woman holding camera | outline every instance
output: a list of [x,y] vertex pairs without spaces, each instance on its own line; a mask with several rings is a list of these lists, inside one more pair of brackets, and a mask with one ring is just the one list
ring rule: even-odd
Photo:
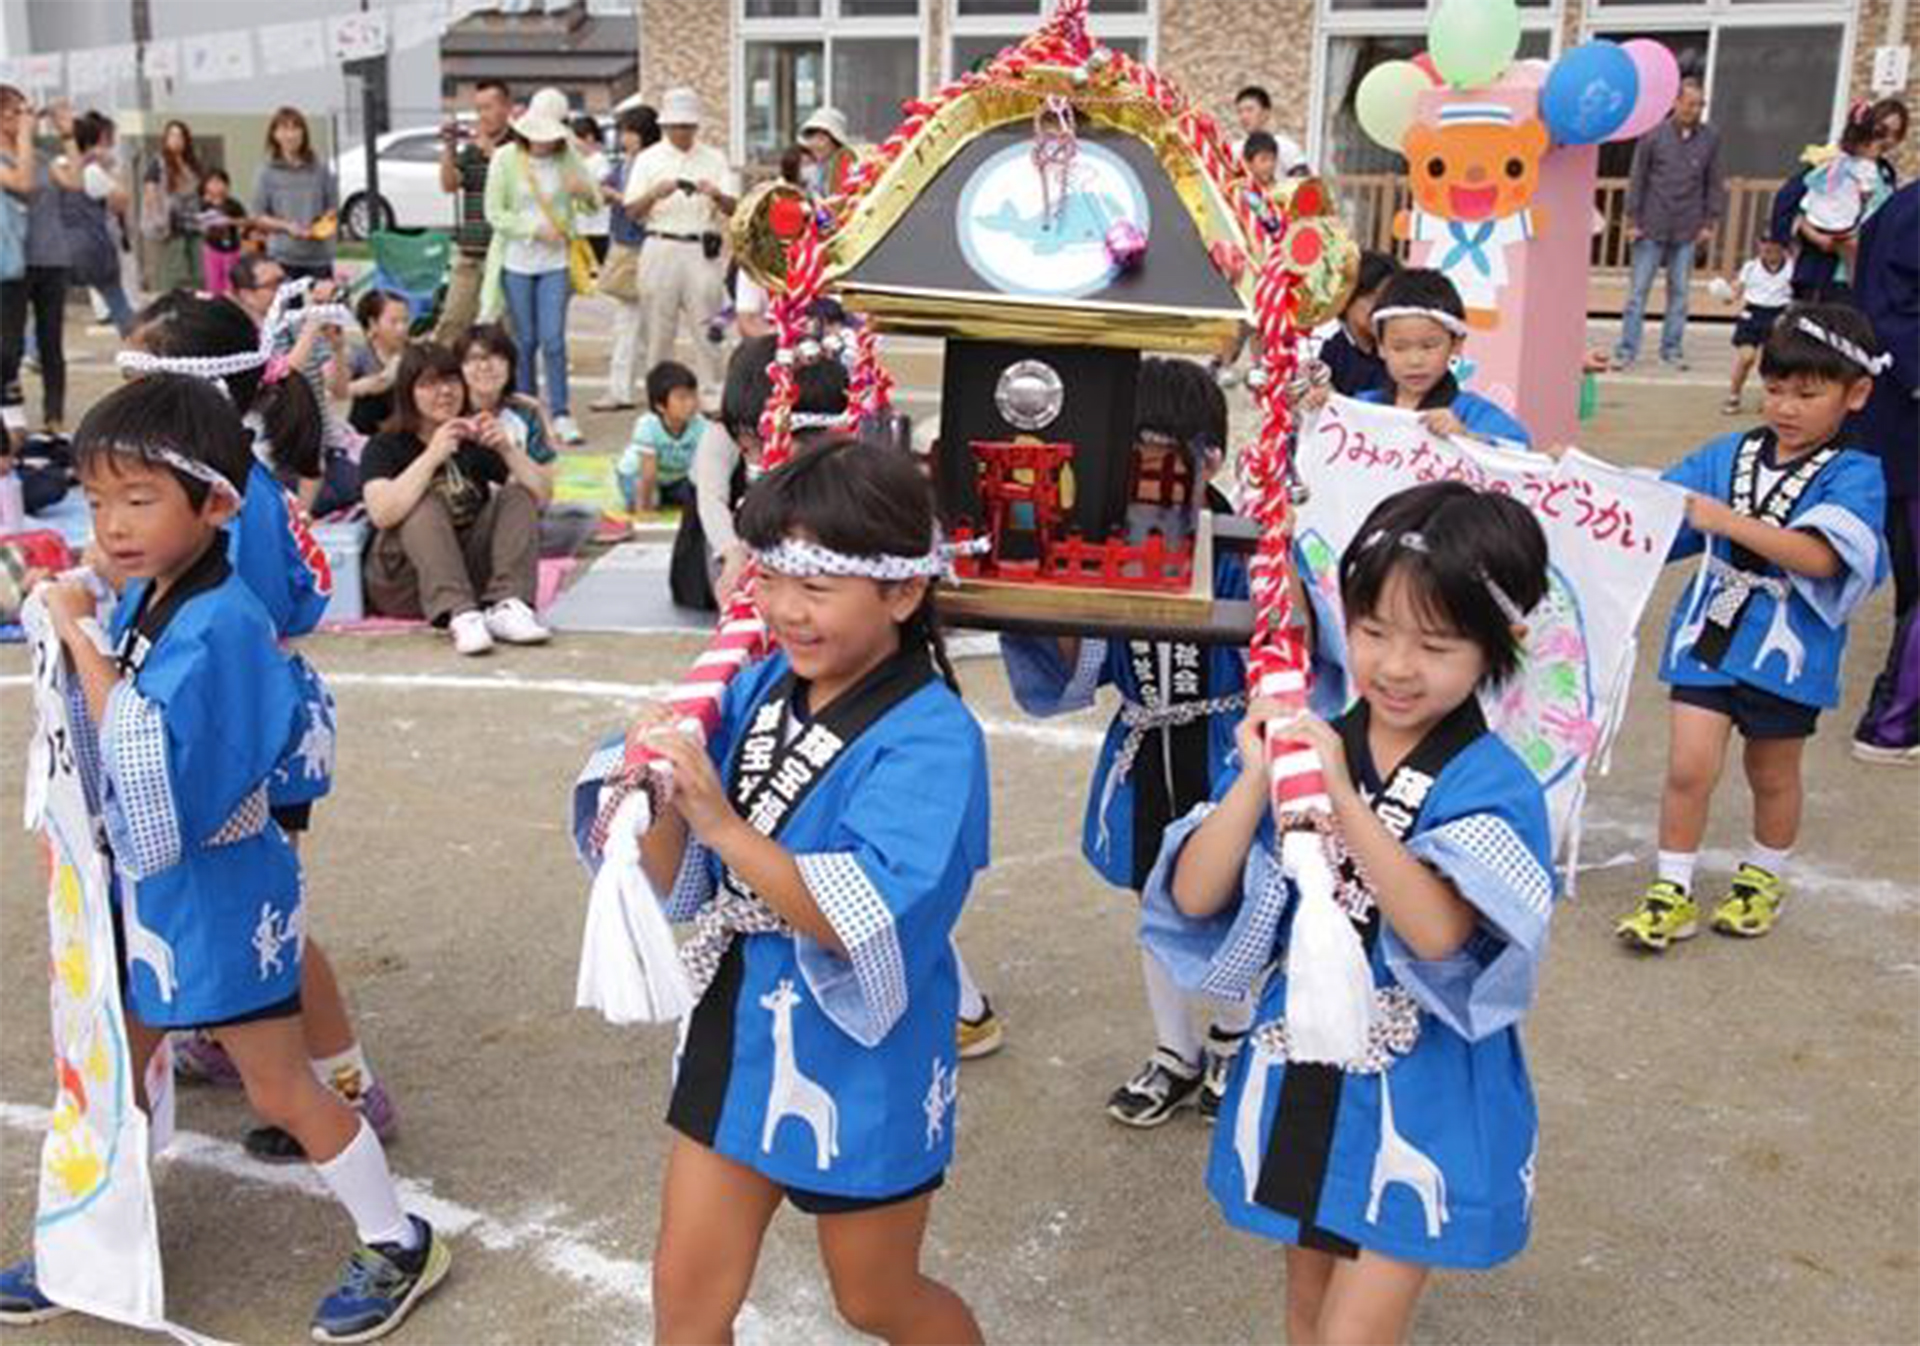
[[[29,308],[33,316],[42,377],[43,418],[49,431],[59,431],[64,415],[66,375],[63,344],[63,317],[70,263],[69,242],[59,200],[61,190],[77,192],[82,189],[79,155],[73,143],[74,120],[70,110],[33,110],[20,90],[0,84],[0,184],[10,196],[6,226],[10,231],[8,264],[0,280],[0,382],[8,407],[24,401],[18,386]],[[63,151],[51,161],[35,152],[35,122],[50,117]]]

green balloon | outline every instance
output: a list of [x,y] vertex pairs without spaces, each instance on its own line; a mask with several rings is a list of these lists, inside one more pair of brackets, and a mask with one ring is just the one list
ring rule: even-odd
[[1422,91],[1435,87],[1426,74],[1412,62],[1395,60],[1384,62],[1370,70],[1355,92],[1355,114],[1362,128],[1376,143],[1396,153],[1402,152],[1402,141],[1415,116],[1415,101]]
[[1520,37],[1520,16],[1515,0],[1442,0],[1429,29],[1429,52],[1438,71],[1454,87],[1465,88],[1488,84],[1500,75],[1512,61],[1518,49]]

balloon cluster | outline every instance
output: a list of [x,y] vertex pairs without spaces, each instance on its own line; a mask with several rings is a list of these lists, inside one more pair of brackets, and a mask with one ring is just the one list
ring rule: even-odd
[[1636,138],[1664,119],[1679,87],[1680,69],[1669,47],[1651,39],[1589,41],[1566,52],[1556,61],[1516,60],[1520,39],[1520,15],[1515,0],[1442,0],[1429,27],[1429,50],[1410,60],[1387,61],[1370,70],[1355,92],[1355,113],[1364,132],[1382,146],[1399,153],[1405,133],[1415,120],[1420,95],[1438,88],[1470,89],[1499,83],[1514,89],[1537,90],[1539,114],[1557,144],[1570,146]]

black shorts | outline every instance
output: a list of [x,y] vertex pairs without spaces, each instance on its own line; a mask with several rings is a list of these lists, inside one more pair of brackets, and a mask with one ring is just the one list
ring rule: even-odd
[[270,809],[270,815],[275,823],[279,825],[283,832],[293,834],[310,830],[313,803],[310,801],[305,803],[274,806]]
[[[167,1025],[167,1031],[185,1031],[210,1030],[282,1018],[297,1017],[303,1012],[300,993],[297,988],[293,994],[281,1000],[227,1018],[191,1025]],[[130,969],[126,955],[123,913],[116,901],[111,907],[115,958],[123,1009],[130,1013]]]
[[1735,347],[1758,347],[1764,345],[1778,318],[1784,311],[1784,307],[1767,307],[1748,305],[1738,315],[1730,343]]
[[848,1197],[809,1191],[788,1187],[784,1189],[787,1200],[804,1213],[815,1216],[825,1216],[858,1213],[912,1200],[937,1190],[944,1184],[944,1170],[923,1183],[899,1193],[875,1198]]
[[1819,712],[1818,708],[1795,702],[1758,688],[1737,682],[1727,687],[1674,686],[1671,695],[1673,702],[1701,707],[1729,718],[1744,737],[1750,740],[1779,740],[1811,737],[1814,733]]

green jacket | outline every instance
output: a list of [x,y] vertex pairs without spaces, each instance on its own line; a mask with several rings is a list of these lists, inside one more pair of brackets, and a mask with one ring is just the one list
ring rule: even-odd
[[[507,241],[535,239],[546,219],[535,194],[527,149],[511,142],[498,150],[490,161],[484,200],[485,215],[492,230],[478,312],[481,321],[496,321],[504,310],[504,294],[501,279]],[[547,203],[568,240],[579,236],[579,218],[599,209],[599,195],[585,162],[570,142],[560,154],[563,190]]]

